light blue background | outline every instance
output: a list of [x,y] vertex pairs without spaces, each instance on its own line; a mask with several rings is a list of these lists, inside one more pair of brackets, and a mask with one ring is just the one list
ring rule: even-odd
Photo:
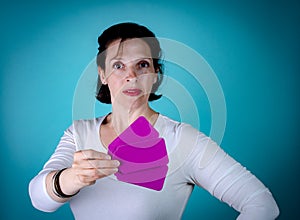
[[[108,26],[121,21],[133,21],[146,25],[155,32],[157,36],[169,38],[182,42],[197,50],[213,68],[219,79],[225,95],[227,107],[227,125],[222,147],[230,154],[257,175],[271,190],[281,210],[280,219],[295,219],[298,207],[299,185],[297,181],[299,174],[299,143],[297,134],[299,130],[299,27],[300,14],[298,1],[196,1],[126,1],[37,1],[12,1],[1,1],[0,17],[1,31],[0,77],[1,115],[0,123],[1,165],[1,219],[72,219],[72,215],[67,205],[54,213],[48,214],[36,210],[31,206],[27,190],[30,179],[38,172],[54,150],[63,132],[72,122],[72,100],[77,81],[85,68],[94,57],[97,51],[97,36]],[[192,195],[184,214],[184,219],[234,219],[237,213],[226,205],[220,202],[198,187]],[[209,132],[210,113],[205,97],[200,96],[197,105],[204,107],[199,110],[204,132]],[[160,111],[167,115],[170,103],[162,100],[163,106]],[[104,114],[108,107],[97,106],[98,114]]]

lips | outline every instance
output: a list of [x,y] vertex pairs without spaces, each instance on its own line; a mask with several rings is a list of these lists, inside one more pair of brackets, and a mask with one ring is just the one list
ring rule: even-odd
[[142,92],[142,90],[134,88],[129,89],[123,90],[123,94],[130,96],[137,96],[141,94]]

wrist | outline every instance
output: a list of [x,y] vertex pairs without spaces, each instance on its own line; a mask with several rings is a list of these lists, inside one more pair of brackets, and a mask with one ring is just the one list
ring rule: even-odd
[[56,196],[64,199],[73,197],[74,196],[81,190],[77,189],[69,190],[66,189],[71,187],[65,187],[66,185],[66,181],[62,181],[62,177],[64,172],[68,169],[67,168],[63,168],[65,169],[59,170],[53,175],[52,180],[53,185],[52,190],[53,192]]

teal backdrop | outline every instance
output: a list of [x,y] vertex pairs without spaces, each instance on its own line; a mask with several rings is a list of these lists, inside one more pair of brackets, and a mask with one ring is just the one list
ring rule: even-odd
[[[73,219],[69,206],[65,205],[55,213],[43,213],[33,208],[28,195],[28,183],[40,170],[55,148],[63,132],[72,122],[72,106],[74,93],[80,76],[97,52],[97,37],[104,29],[117,22],[130,21],[137,22],[145,25],[155,32],[158,37],[168,38],[184,43],[201,54],[214,71],[222,87],[226,102],[227,116],[225,134],[221,144],[223,149],[248,168],[270,188],[281,210],[280,219],[297,219],[299,200],[299,146],[298,138],[299,126],[299,62],[300,16],[299,3],[290,0],[282,1],[250,0],[242,1],[82,1],[32,1],[2,0],[0,10],[1,33],[0,38],[0,85],[1,109],[0,129],[1,159],[1,194],[0,219]],[[184,213],[183,219],[236,219],[237,213],[227,205],[220,202],[200,188],[195,188]],[[203,91],[190,88],[195,99],[201,120],[201,131],[209,133],[211,116],[209,106]],[[178,120],[178,111],[168,98],[154,103],[160,112]],[[109,106],[96,105],[96,116],[103,115],[109,111]],[[191,86],[193,78],[179,80]],[[180,68],[174,67],[178,74],[180,79]],[[190,121],[196,116],[190,115]]]

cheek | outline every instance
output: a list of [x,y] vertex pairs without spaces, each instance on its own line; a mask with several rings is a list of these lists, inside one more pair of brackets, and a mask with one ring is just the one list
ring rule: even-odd
[[152,74],[144,74],[146,75],[142,75],[138,77],[138,80],[144,85],[149,85],[147,86],[151,85],[150,86],[154,84],[156,81],[156,75]]
[[145,92],[150,93],[154,83],[155,83],[156,79],[155,75],[149,74],[147,75],[142,76],[139,80],[140,84],[143,88]]
[[117,96],[115,95],[119,92],[123,85],[122,80],[116,79],[113,78],[115,77],[110,77],[107,81],[110,92],[112,96]]

